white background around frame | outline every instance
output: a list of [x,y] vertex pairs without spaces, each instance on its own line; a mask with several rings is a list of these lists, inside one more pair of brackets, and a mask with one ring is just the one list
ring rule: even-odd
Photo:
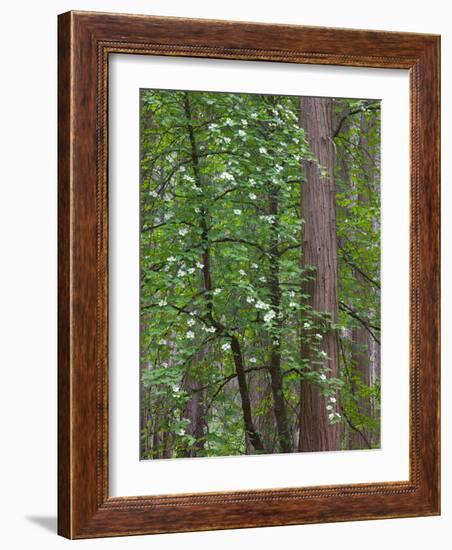
[[[359,0],[320,0],[316,2],[297,2],[293,0],[230,0],[223,2],[195,0],[50,0],[35,3],[18,0],[2,5],[2,86],[0,92],[2,160],[0,164],[0,224],[2,268],[0,272],[0,318],[2,383],[0,387],[0,414],[2,430],[2,448],[0,473],[2,533],[2,547],[13,550],[26,548],[103,550],[107,549],[152,550],[251,550],[314,548],[318,550],[377,550],[397,548],[449,550],[452,537],[452,405],[452,369],[448,367],[452,360],[452,279],[452,115],[452,29],[450,3],[443,0],[413,0],[409,3],[380,0],[376,3]],[[57,14],[72,9],[125,12],[294,24],[438,33],[442,33],[442,138],[443,218],[442,261],[444,282],[442,305],[442,351],[444,368],[442,375],[442,456],[442,516],[238,530],[130,537],[72,542],[56,536],[56,365],[57,285],[56,134]],[[20,40],[17,24],[20,20]]]
[[[408,480],[409,411],[408,340],[409,314],[409,84],[408,71],[299,65],[291,64],[140,56],[119,54],[110,56],[109,136],[110,266],[110,364],[110,427],[110,492],[113,496],[239,490]],[[161,460],[139,460],[139,88],[177,89],[366,98],[382,99],[382,116],[382,394],[381,450],[374,450]]]

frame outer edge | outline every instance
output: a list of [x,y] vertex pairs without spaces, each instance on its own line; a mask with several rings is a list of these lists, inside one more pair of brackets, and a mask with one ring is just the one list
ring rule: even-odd
[[72,114],[71,52],[72,32],[72,16],[69,12],[58,16],[58,529],[58,534],[67,538],[72,538],[72,506],[71,407],[71,312],[71,263],[70,259],[71,239],[71,158],[72,154],[71,141],[72,126],[71,122]]
[[[94,157],[99,148],[99,122],[93,122],[96,102],[97,44],[120,33],[121,38],[139,36],[143,44],[147,44],[147,36],[157,24],[160,35],[175,18],[149,18],[149,26],[141,18],[139,32],[133,24],[135,17],[82,12],[69,12],[59,16],[59,102],[58,163],[59,221],[59,271],[58,366],[59,424],[58,533],[68,538],[81,538],[164,532],[222,529],[324,522],[323,513],[332,521],[437,515],[439,508],[439,220],[429,222],[431,215],[439,213],[439,104],[438,100],[439,80],[439,37],[430,35],[410,35],[400,32],[401,46],[392,45],[398,40],[397,34],[350,30],[349,37],[365,34],[366,40],[382,39],[382,58],[376,58],[375,65],[397,67],[412,54],[420,71],[421,85],[418,98],[421,116],[415,119],[420,128],[420,139],[415,152],[419,161],[418,185],[421,189],[420,226],[427,231],[421,240],[422,265],[420,271],[421,293],[420,306],[431,326],[422,339],[420,388],[422,393],[420,430],[420,490],[412,494],[398,490],[375,494],[370,515],[360,509],[368,501],[353,496],[353,514],[332,513],[332,505],[320,497],[302,506],[272,503],[270,498],[259,504],[258,499],[247,497],[242,503],[214,504],[208,496],[203,504],[192,501],[185,507],[176,503],[164,507],[152,505],[137,511],[125,497],[121,508],[111,509],[102,492],[102,475],[93,463],[103,455],[95,431],[96,419],[102,406],[95,388],[97,345],[92,338],[94,322],[102,322],[103,307],[93,315],[93,307],[101,289],[93,271],[94,243],[99,243],[99,212],[95,213]],[[199,30],[213,32],[220,25],[236,23],[189,19],[186,42],[197,57],[217,57],[204,49],[189,34]],[[321,32],[336,36],[344,30],[343,29],[308,28],[316,38],[319,51],[324,51]],[[236,58],[236,53],[222,51],[214,32],[209,50],[221,57]],[[246,50],[243,58],[252,60],[259,50],[259,46]],[[329,64],[361,65],[355,58],[346,62],[347,55],[342,62],[325,61]],[[165,37],[162,55],[171,55],[171,45]],[[396,60],[388,61],[394,47],[404,54]],[[261,43],[265,25],[254,28]],[[318,512],[304,514],[313,504]],[[307,42],[303,37],[299,50],[303,52]],[[316,54],[306,53],[306,64]],[[301,31],[304,27],[290,27],[291,32]],[[422,405],[431,400],[429,412]],[[254,40],[246,38],[245,43],[253,46]],[[246,33],[246,24],[237,22]],[[274,62],[274,53],[265,50]],[[424,157],[423,145],[429,146]],[[330,60],[336,55],[328,53]]]
[[440,516],[441,510],[441,469],[440,458],[441,454],[440,419],[441,406],[440,399],[440,314],[441,308],[440,297],[440,256],[441,252],[440,221],[441,196],[440,179],[440,55],[441,41],[440,37],[432,37],[431,45],[426,51],[423,60],[424,66],[421,77],[423,89],[421,110],[422,154],[425,148],[426,158],[422,164],[423,170],[422,176],[424,188],[422,193],[425,203],[421,209],[422,216],[420,223],[421,242],[420,249],[424,257],[421,263],[422,283],[427,290],[421,293],[426,313],[431,326],[424,329],[421,347],[424,348],[422,358],[425,363],[420,371],[430,379],[425,382],[426,390],[423,396],[428,407],[429,414],[420,415],[424,424],[423,433],[427,434],[431,443],[430,449],[424,441],[423,464],[427,497],[432,514]]

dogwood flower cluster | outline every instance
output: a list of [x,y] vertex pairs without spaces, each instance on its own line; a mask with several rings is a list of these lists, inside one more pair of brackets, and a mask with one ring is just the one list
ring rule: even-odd
[[328,405],[327,403],[326,409],[329,413],[328,416],[330,421],[334,420],[338,420],[341,419],[341,415],[337,412],[334,411],[337,400],[334,396],[330,396],[328,400]]
[[275,215],[261,215],[258,217],[262,220],[268,222],[266,223],[274,224],[276,220],[276,219]]
[[268,310],[270,309],[270,305],[258,299],[255,305],[256,309],[264,310]]
[[228,181],[232,181],[234,180],[234,176],[231,174],[227,172],[222,172],[224,173],[220,174],[220,178],[225,180]]
[[276,314],[274,310],[269,310],[264,316],[264,322],[268,323],[269,322],[276,316]]

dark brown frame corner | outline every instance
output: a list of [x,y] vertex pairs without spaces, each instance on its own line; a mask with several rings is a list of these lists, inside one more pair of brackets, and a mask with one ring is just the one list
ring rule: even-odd
[[[59,243],[58,393],[59,407],[58,533],[65,537],[76,538],[296,524],[382,518],[436,515],[440,510],[439,371],[439,210],[440,203],[439,92],[440,37],[431,35],[353,30],[82,12],[69,12],[59,16],[59,100],[58,173]],[[108,109],[108,60],[111,53],[178,56],[408,69],[410,73],[411,144],[410,225],[410,481],[185,495],[134,497],[110,497],[108,493],[108,187],[107,171]]]

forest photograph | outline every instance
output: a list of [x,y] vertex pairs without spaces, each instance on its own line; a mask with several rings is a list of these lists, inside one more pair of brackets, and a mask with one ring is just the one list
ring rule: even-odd
[[238,93],[144,89],[140,90],[140,460],[380,449],[380,137],[381,101],[372,99],[282,96]]

